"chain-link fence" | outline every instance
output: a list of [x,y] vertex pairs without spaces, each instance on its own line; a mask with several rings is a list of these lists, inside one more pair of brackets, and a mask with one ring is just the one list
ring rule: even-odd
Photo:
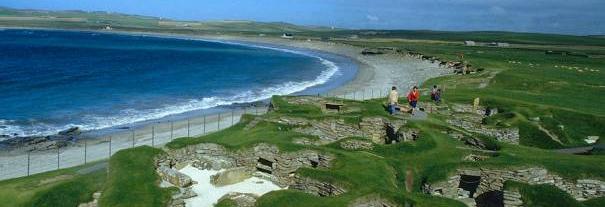
[[[92,162],[106,159],[119,150],[145,145],[157,147],[161,146],[179,137],[188,137],[204,135],[210,133],[226,128],[238,123],[243,114],[261,115],[268,111],[268,105],[254,106],[229,110],[225,112],[214,114],[201,116],[184,120],[163,122],[151,124],[138,129],[122,130],[105,137],[92,139],[84,139],[77,142],[66,147],[62,147],[52,150],[25,152],[15,155],[0,155],[0,180],[26,176],[54,170],[72,167]],[[389,90],[368,89],[368,90],[350,92],[317,94],[319,96],[355,100],[365,100],[377,98],[386,97]]]

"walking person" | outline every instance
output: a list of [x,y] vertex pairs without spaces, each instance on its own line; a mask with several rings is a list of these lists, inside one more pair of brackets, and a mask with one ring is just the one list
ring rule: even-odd
[[397,89],[394,85],[392,88],[392,89],[389,94],[388,99],[388,111],[390,115],[394,114],[396,107],[398,103],[398,98],[399,100]]
[[420,96],[417,86],[414,86],[407,96],[409,104],[412,108],[411,111],[412,115],[416,109],[418,100]]
[[437,89],[437,92],[435,94],[435,98],[434,100],[436,104],[440,104],[441,100],[442,89],[441,91],[441,89]]

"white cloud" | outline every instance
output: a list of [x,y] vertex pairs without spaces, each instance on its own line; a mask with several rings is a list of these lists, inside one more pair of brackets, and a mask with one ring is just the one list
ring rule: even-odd
[[374,15],[367,14],[366,17],[369,21],[379,21],[379,17],[378,17]]

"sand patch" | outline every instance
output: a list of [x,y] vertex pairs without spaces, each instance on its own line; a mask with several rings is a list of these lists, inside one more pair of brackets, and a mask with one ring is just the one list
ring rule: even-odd
[[186,206],[191,207],[212,207],[223,196],[233,192],[242,193],[248,193],[260,196],[269,192],[284,189],[269,181],[254,177],[248,178],[238,183],[218,187],[211,184],[211,177],[216,174],[225,170],[201,170],[189,165],[179,171],[189,176],[193,179],[192,180],[197,182],[197,184],[193,185],[192,189],[198,196],[185,200]]

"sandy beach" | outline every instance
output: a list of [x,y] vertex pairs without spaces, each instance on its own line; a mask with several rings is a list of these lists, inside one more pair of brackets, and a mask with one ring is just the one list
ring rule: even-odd
[[[182,120],[164,122],[160,123],[156,122],[132,129],[125,129],[93,139],[79,140],[57,150],[52,150],[52,145],[45,150],[34,150],[25,146],[0,153],[0,180],[69,167],[75,166],[89,162],[106,159],[112,154],[121,149],[144,145],[160,146],[178,137],[197,136],[209,133],[226,128],[239,121],[241,114],[263,114],[267,109],[263,107],[252,107],[245,109],[236,109],[218,114],[207,115],[202,117],[193,117]],[[428,79],[450,73],[448,69],[439,67],[438,64],[413,58],[402,54],[362,55],[361,52],[364,48],[330,42],[283,39],[278,38],[221,36],[185,36],[185,38],[208,40],[229,41],[274,45],[291,48],[299,48],[331,53],[347,57],[351,59],[358,64],[358,70],[355,78],[351,81],[330,91],[326,95],[359,100],[383,97],[391,86],[397,86],[400,90],[400,94],[405,94],[412,86],[417,85]],[[152,34],[142,33],[147,35],[168,36],[165,34]]]
[[297,48],[301,48],[314,50],[336,54],[350,58],[358,64],[359,68],[358,72],[353,80],[329,92],[337,94],[343,94],[373,89],[378,90],[388,90],[392,86],[397,86],[402,91],[406,91],[415,85],[419,85],[425,80],[442,75],[449,74],[451,70],[440,68],[438,64],[425,61],[399,54],[365,55],[361,53],[364,48],[339,43],[319,41],[297,40],[278,38],[248,37],[224,36],[197,36],[203,39],[230,41],[243,41],[253,43],[269,44]]

